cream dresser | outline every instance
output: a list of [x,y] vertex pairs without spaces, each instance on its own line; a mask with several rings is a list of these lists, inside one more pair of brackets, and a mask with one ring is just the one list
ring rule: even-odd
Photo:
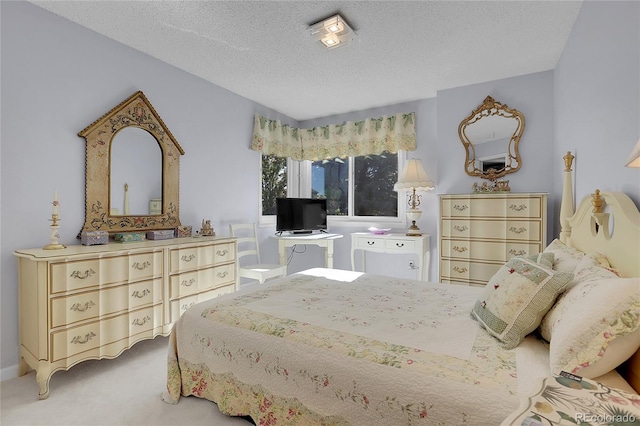
[[139,341],[169,334],[172,324],[193,304],[237,290],[236,239],[227,238],[200,237],[89,246],[76,245],[60,250],[27,249],[15,251],[19,264],[20,341],[21,358],[19,375],[23,375],[31,368],[35,369],[41,399],[48,398],[50,378],[55,371],[68,368],[82,361],[90,359],[114,358]]
[[547,193],[497,193],[495,194],[476,194],[440,195],[439,244],[440,263],[439,268],[439,278],[441,282],[484,286],[500,267],[513,256],[524,256],[538,253],[546,247],[547,219]]

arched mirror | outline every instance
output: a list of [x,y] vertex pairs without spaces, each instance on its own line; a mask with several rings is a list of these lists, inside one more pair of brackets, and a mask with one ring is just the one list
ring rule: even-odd
[[[180,157],[184,152],[144,94],[138,91],[78,134],[86,139],[86,198],[84,231],[106,230],[112,233],[174,228],[181,225],[179,218],[179,171]],[[161,208],[155,210],[150,207],[158,202]]]
[[151,133],[139,127],[131,126],[123,129],[115,135],[112,140],[110,166],[110,211],[112,215],[132,215],[137,216],[155,214],[150,208],[154,200],[162,200],[162,152],[161,148]]
[[459,136],[465,148],[466,153],[465,166],[465,172],[469,175],[494,181],[508,174],[516,172],[521,167],[521,160],[518,150],[518,145],[524,130],[525,121],[522,113],[505,105],[495,101],[491,96],[487,96],[483,102],[467,117],[459,124]]

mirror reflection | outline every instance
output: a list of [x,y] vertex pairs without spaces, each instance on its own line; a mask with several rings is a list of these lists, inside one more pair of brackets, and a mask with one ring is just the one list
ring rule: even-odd
[[162,199],[162,152],[157,140],[147,131],[138,127],[130,126],[119,131],[112,140],[110,169],[110,211],[112,216],[121,215],[131,215],[138,216],[161,213],[150,212],[150,201]]
[[459,136],[466,150],[465,171],[469,176],[475,176],[493,181],[518,170],[521,165],[521,159],[518,150],[518,145],[524,129],[524,116],[518,111],[496,101],[489,95],[469,116],[462,120],[459,127]]

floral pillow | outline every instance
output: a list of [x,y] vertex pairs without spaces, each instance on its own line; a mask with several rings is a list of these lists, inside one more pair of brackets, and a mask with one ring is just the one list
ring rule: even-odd
[[572,279],[572,274],[553,271],[551,267],[551,262],[553,258],[551,252],[532,258],[515,257],[505,264],[499,270],[490,280],[472,310],[471,317],[478,321],[485,330],[499,340],[504,348],[509,349],[516,347],[525,337],[539,326],[541,320],[553,304],[558,296]]
[[599,280],[619,277],[618,273],[614,270],[610,268],[605,256],[599,253],[589,253],[582,258],[575,269],[574,277],[567,287],[565,292],[559,296],[556,302],[542,320],[539,331],[541,336],[548,342],[550,342],[554,332],[555,327],[563,320],[565,310],[570,309],[572,304],[581,303],[581,298],[586,287],[582,287],[574,292],[570,290],[577,285]]
[[584,253],[566,245],[556,238],[542,251],[545,253],[554,253],[554,264],[553,269],[562,272],[568,272],[573,273],[579,262],[584,255]]
[[561,309],[561,320],[554,324],[550,342],[550,364],[552,372],[566,371],[589,378],[594,378],[611,371],[631,356],[640,346],[640,278],[612,278],[583,281],[567,291],[566,296],[553,309]]

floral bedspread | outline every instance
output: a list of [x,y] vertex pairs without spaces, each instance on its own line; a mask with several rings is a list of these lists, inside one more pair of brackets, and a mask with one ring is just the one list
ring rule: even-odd
[[515,351],[504,350],[470,318],[469,312],[482,289],[424,282],[343,271],[314,269],[196,305],[188,310],[175,324],[170,336],[167,387],[162,399],[176,404],[182,396],[194,395],[216,402],[222,412],[231,415],[251,416],[258,425],[367,425],[498,424],[519,406]]

